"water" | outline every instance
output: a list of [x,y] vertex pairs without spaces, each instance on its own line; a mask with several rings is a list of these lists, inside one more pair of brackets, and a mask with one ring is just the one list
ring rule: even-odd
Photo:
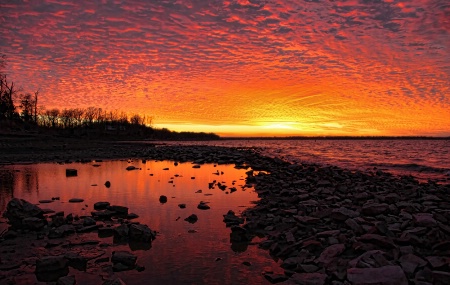
[[450,140],[402,140],[397,140],[230,140],[203,142],[172,142],[168,144],[201,144],[237,147],[254,147],[259,148],[261,153],[269,156],[281,158],[290,162],[300,163],[304,162],[323,165],[334,165],[352,170],[367,171],[377,169],[389,172],[395,175],[411,175],[423,182],[430,180],[445,184],[450,183]]
[[[97,163],[76,163],[65,165],[50,163],[0,166],[0,211],[4,211],[9,200],[14,197],[21,198],[38,205],[39,200],[61,197],[59,201],[47,204],[41,204],[40,207],[81,215],[90,215],[94,202],[107,201],[114,205],[121,205],[129,207],[129,211],[139,215],[138,221],[159,232],[150,249],[133,251],[138,257],[137,263],[146,268],[143,272],[131,271],[118,273],[127,284],[142,284],[142,280],[152,284],[269,284],[260,273],[266,268],[281,270],[276,262],[269,257],[268,252],[260,249],[255,245],[244,246],[230,243],[230,230],[223,222],[223,215],[232,210],[238,214],[247,208],[252,207],[258,198],[253,188],[245,183],[245,170],[235,169],[233,165],[221,165],[203,164],[200,169],[193,168],[191,163],[181,163],[176,166],[170,161],[148,161],[144,163],[140,161],[106,161]],[[87,280],[101,283],[98,275],[94,274],[89,278],[75,270],[72,274],[76,274],[79,285]],[[217,187],[209,190],[209,183],[215,181],[229,186],[224,192]],[[78,169],[78,177],[66,177],[64,171],[68,168]],[[196,207],[200,201],[209,202],[211,210],[200,210]],[[199,219],[194,225],[183,220],[191,214],[196,214]],[[131,250],[126,244],[109,248],[109,254],[114,250]],[[84,198],[84,203],[67,203],[70,198]],[[160,195],[168,196],[168,202],[164,204],[159,202]],[[141,169],[127,172],[126,167],[132,165]],[[102,242],[112,243],[112,238],[101,238]],[[6,227],[6,223],[0,223],[0,233]],[[186,209],[178,208],[179,203],[186,203]],[[107,180],[111,182],[111,188],[103,186]],[[101,239],[93,232],[89,238]],[[230,187],[235,187],[236,191],[231,194]],[[250,262],[251,266],[242,265],[245,261]]]

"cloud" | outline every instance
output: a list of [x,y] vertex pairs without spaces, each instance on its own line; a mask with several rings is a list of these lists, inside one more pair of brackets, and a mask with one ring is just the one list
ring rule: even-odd
[[[450,69],[448,44],[450,27],[448,2],[443,0],[393,1],[349,0],[345,1],[274,1],[268,0],[192,1],[94,1],[88,2],[48,1],[2,3],[0,51],[8,56],[8,74],[27,90],[41,89],[42,103],[49,107],[101,105],[108,109],[122,109],[152,113],[161,120],[178,121],[182,119],[203,124],[255,122],[281,117],[288,121],[305,121],[322,126],[334,121],[353,130],[378,130],[382,132],[399,132],[410,125],[416,130],[421,128],[414,120],[397,125],[397,113],[405,117],[416,110],[423,129],[434,127],[425,123],[433,109],[433,118],[442,119],[435,130],[449,128],[448,123],[444,123],[450,101]],[[312,100],[303,100],[312,94],[321,94]],[[363,116],[364,120],[355,125],[355,119]],[[385,117],[374,119],[373,115],[380,113]]]

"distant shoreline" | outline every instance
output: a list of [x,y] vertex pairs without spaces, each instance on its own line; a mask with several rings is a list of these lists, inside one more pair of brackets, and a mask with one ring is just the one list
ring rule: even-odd
[[311,136],[313,137],[307,136],[291,136],[287,137],[220,137],[220,140],[450,140],[450,137],[441,137],[419,136]]

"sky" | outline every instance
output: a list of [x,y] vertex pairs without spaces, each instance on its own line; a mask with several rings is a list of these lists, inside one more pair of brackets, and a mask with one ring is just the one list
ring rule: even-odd
[[324,135],[385,136],[419,135],[434,136],[450,136],[450,3],[446,0],[226,0],[81,1],[55,0],[0,0],[0,53],[7,56],[6,75],[26,92],[39,91],[39,106],[47,108],[86,108],[91,106],[151,116],[154,127],[180,131],[213,132],[223,136],[320,136]]

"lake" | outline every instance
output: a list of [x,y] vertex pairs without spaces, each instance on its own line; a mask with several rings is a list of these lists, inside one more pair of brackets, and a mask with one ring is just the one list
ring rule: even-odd
[[[232,209],[237,215],[252,205],[258,198],[252,186],[245,183],[246,169],[237,169],[232,165],[203,164],[198,168],[193,168],[193,163],[180,163],[175,165],[173,161],[129,161],[123,160],[65,164],[49,163],[22,165],[10,165],[0,167],[0,211],[4,211],[9,200],[14,196],[38,204],[40,200],[60,198],[51,203],[39,204],[40,207],[77,215],[90,215],[94,202],[107,201],[114,205],[128,206],[130,212],[136,213],[140,217],[133,220],[147,225],[159,233],[149,250],[133,250],[138,257],[137,264],[146,268],[141,273],[135,270],[117,273],[128,284],[142,284],[142,280],[152,284],[269,284],[261,274],[263,270],[280,271],[279,265],[270,257],[267,251],[260,249],[255,245],[244,246],[230,243],[230,230],[223,221],[223,215]],[[71,274],[77,275],[77,283],[101,281],[93,269],[83,274],[71,268]],[[108,254],[114,250],[132,250],[126,245],[112,245],[108,250]],[[198,215],[198,221],[193,224],[183,220],[191,214]],[[200,210],[196,207],[200,201],[208,202],[210,210]],[[77,176],[66,177],[66,168],[77,169]],[[85,201],[81,203],[68,203],[71,198],[81,198]],[[159,198],[162,194],[168,197],[167,203],[160,203]],[[112,243],[112,237],[101,239],[102,243]],[[87,238],[99,239],[95,233],[87,234]],[[0,226],[0,232],[7,226],[4,219]],[[136,170],[126,171],[127,166],[136,166]],[[218,183],[227,186],[225,190],[218,189]],[[183,210],[177,205],[183,203],[187,205]],[[109,188],[104,185],[107,180],[112,184]]]

